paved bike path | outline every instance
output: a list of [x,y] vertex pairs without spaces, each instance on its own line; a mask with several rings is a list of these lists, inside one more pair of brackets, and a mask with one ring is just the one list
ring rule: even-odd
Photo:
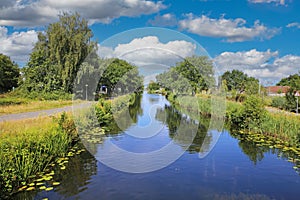
[[36,118],[42,116],[49,116],[54,115],[58,113],[71,111],[75,109],[82,108],[86,107],[92,104],[92,102],[85,102],[83,103],[77,104],[69,106],[67,106],[59,108],[50,109],[37,111],[20,113],[14,114],[8,114],[0,116],[0,122],[8,121],[13,120],[18,120],[32,118]]

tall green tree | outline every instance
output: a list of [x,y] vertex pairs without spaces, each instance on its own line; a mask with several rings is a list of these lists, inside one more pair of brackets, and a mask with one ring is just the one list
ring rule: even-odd
[[3,54],[0,54],[0,93],[3,93],[12,90],[13,87],[17,87],[18,85],[18,79],[20,70],[19,69],[18,65],[12,61],[9,57]]
[[81,65],[90,52],[96,48],[96,43],[91,42],[92,32],[88,26],[88,22],[77,13],[73,14],[69,13],[64,13],[58,17],[60,21],[50,24],[44,33],[39,33],[38,40],[30,57],[28,67],[24,70],[27,81],[25,81],[25,88],[37,90],[42,84],[43,90],[50,91],[56,89],[60,89],[66,92],[72,92],[74,80]]
[[300,91],[300,72],[299,70],[298,74],[294,74],[280,80],[277,84],[279,86],[290,86],[290,88],[285,97],[285,109],[291,111],[298,109],[297,108],[297,98],[295,95],[296,91]]
[[277,84],[277,86],[289,86],[295,90],[300,90],[300,72],[299,70],[298,74],[294,74],[280,80]]
[[222,80],[226,82],[223,83],[225,83],[228,90],[229,91],[236,91],[240,94],[246,92],[244,93],[251,94],[257,94],[259,90],[259,81],[253,77],[250,77],[246,74],[241,71],[237,70],[234,70],[230,71],[226,71],[221,77]]
[[98,61],[101,62],[99,65],[101,67],[99,68],[104,67],[101,71],[102,72],[100,78],[98,86],[98,90],[101,86],[106,86],[108,90],[109,95],[113,93],[120,94],[124,94],[131,93],[135,91],[139,91],[142,89],[143,85],[143,78],[139,75],[138,68],[134,66],[123,60],[117,59],[111,59],[109,64],[104,65],[100,64],[103,63],[102,62],[107,63],[101,59]]
[[173,93],[179,93],[183,94],[188,93],[195,93],[200,92],[203,90],[207,90],[213,86],[214,86],[215,82],[213,75],[214,75],[213,66],[211,61],[205,56],[191,56],[193,57],[188,57],[181,62],[177,63],[175,67],[171,67],[169,71],[163,73],[157,76],[158,84],[159,82],[162,86],[173,90]]

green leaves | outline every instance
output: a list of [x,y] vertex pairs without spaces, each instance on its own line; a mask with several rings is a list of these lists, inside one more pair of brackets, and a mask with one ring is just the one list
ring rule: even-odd
[[25,75],[24,76],[25,80],[22,87],[28,91],[28,92],[35,91],[51,92],[57,90],[61,90],[65,92],[71,93],[73,89],[73,83],[74,81],[80,66],[91,51],[96,49],[96,44],[90,41],[93,34],[89,28],[86,20],[80,17],[80,15],[76,13],[74,14],[64,13],[59,16],[59,21],[55,23],[50,24],[45,32],[46,33],[39,33],[38,37],[38,41],[35,45],[34,50],[31,55],[27,66],[24,70]]
[[241,71],[237,70],[233,70],[231,71],[226,71],[221,77],[221,78],[224,84],[225,83],[228,90],[229,91],[235,91],[239,94],[235,94],[238,99],[239,97],[239,95],[245,92],[245,93],[250,95],[255,94],[257,94],[259,90],[259,81],[256,79],[252,77],[249,77]]
[[290,75],[289,77],[288,77],[281,79],[279,83],[276,84],[279,86],[289,86],[293,88],[295,89],[293,90],[300,90],[300,72],[297,74]]
[[19,69],[17,65],[18,64],[13,63],[9,57],[0,53],[0,93],[3,93],[12,90],[13,87],[17,87],[18,85]]
[[176,67],[171,67],[169,71],[163,73],[157,76],[157,80],[159,84],[163,87],[167,88],[176,94],[185,94],[201,92],[202,90],[206,90],[206,91],[210,88],[215,84],[213,76],[213,67],[211,61],[207,57],[203,56],[198,57],[194,56],[186,58],[184,61],[177,63]]

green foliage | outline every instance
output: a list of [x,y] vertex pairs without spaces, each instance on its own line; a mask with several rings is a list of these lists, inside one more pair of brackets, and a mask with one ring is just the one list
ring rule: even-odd
[[1,98],[0,96],[0,106],[16,105],[24,104],[28,103],[28,100],[20,98],[15,98],[9,97]]
[[104,127],[106,126],[112,121],[113,117],[111,109],[111,101],[105,101],[104,99],[100,99],[95,107],[95,109],[96,115],[98,119],[100,127]]
[[296,111],[297,104],[296,100],[297,102],[297,97],[295,95],[295,90],[292,88],[290,88],[290,89],[286,95],[285,98],[286,100],[285,109],[289,111]]
[[109,65],[105,68],[104,67],[104,71],[101,76],[99,83],[99,89],[103,84],[107,87],[109,95],[113,93],[115,95],[121,95],[131,93],[135,91],[141,91],[143,86],[143,80],[141,76],[139,75],[138,68],[134,66],[123,60],[117,59],[113,59]]
[[92,33],[88,26],[87,21],[79,16],[79,14],[72,14],[64,13],[59,16],[59,21],[49,25],[44,33],[39,33],[37,42],[31,55],[27,67],[24,68],[24,79],[22,86],[24,88],[28,91],[39,91],[49,92],[57,90],[61,90],[68,93],[72,92],[73,87],[73,83],[80,66],[90,52],[96,47],[95,43],[91,42]]
[[294,74],[280,80],[277,84],[277,86],[289,86],[295,89],[296,90],[300,90],[300,71],[298,74]]
[[0,53],[0,93],[2,93],[10,91],[14,88],[12,87],[17,87],[18,85],[19,69],[17,65],[18,64],[13,63],[9,57]]
[[285,109],[287,104],[286,102],[286,98],[284,97],[276,97],[272,99],[272,101],[271,106],[274,107],[281,109]]
[[154,93],[159,90],[160,90],[160,85],[157,83],[153,81],[149,81],[151,82],[149,83],[147,88],[148,92],[148,93],[152,94],[150,93]]
[[225,81],[222,83],[225,83],[228,90],[229,91],[235,91],[234,96],[235,99],[240,101],[241,95],[243,93],[245,93],[249,95],[257,94],[259,90],[259,81],[256,79],[252,77],[248,77],[248,75],[238,70],[234,70],[230,71],[226,71],[221,77],[222,81]]
[[253,95],[249,95],[241,108],[236,108],[229,113],[226,113],[230,115],[229,118],[230,122],[235,126],[239,128],[246,129],[254,131],[260,131],[260,127],[263,122],[266,112],[263,101],[258,97]]
[[[0,185],[1,191],[0,196],[9,194],[18,187],[25,184],[31,177],[36,175],[39,172],[43,172],[48,165],[57,158],[64,156],[68,149],[70,147],[76,136],[76,130],[73,121],[66,114],[62,114],[61,116],[53,121],[39,122],[47,127],[40,128],[32,127],[21,132],[17,132],[13,130],[4,130],[0,132],[1,136],[0,145]],[[22,126],[18,124],[17,126]]]
[[64,92],[65,91],[60,90],[56,90],[51,92],[43,91],[36,91],[34,90],[30,92],[26,90],[23,89],[25,88],[18,88],[10,95],[14,98],[22,98],[30,100],[71,100],[72,98],[72,94]]
[[157,81],[162,87],[166,88],[175,94],[188,94],[193,93],[193,94],[201,92],[202,90],[206,90],[206,91],[210,88],[215,84],[213,76],[213,67],[211,61],[207,57],[203,56],[198,57],[194,56],[186,58],[184,61],[177,63],[176,67],[171,67],[169,71],[163,73],[157,76]]
[[143,77],[139,75],[138,68],[134,66],[123,60],[117,59],[103,59],[95,57],[95,59],[89,59],[93,61],[85,62],[82,64],[75,82],[75,91],[76,95],[75,98],[84,99],[86,98],[85,96],[87,95],[87,99],[92,100],[94,97],[93,92],[98,93],[103,85],[107,88],[107,93],[103,96],[115,96],[138,92],[142,91],[143,85]]

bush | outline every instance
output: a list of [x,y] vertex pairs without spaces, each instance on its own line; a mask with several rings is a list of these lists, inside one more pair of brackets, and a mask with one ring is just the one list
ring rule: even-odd
[[14,105],[18,105],[28,103],[28,101],[24,99],[18,98],[14,98],[6,97],[4,98],[0,98],[0,106],[5,106]]
[[37,91],[32,91],[30,92],[26,90],[17,88],[14,92],[9,93],[8,95],[13,98],[24,98],[34,100],[71,100],[72,98],[72,94],[64,92],[65,91],[60,90],[56,90],[51,92]]
[[274,107],[281,109],[284,109],[286,106],[286,98],[284,97],[276,97],[272,99],[272,101],[271,106]]
[[249,96],[248,96],[241,109],[233,109],[230,114],[229,118],[231,122],[232,123],[236,126],[240,128],[249,129],[247,130],[261,131],[260,126],[262,125],[264,118],[266,114],[266,110],[265,110],[263,101],[258,97],[253,95]]

